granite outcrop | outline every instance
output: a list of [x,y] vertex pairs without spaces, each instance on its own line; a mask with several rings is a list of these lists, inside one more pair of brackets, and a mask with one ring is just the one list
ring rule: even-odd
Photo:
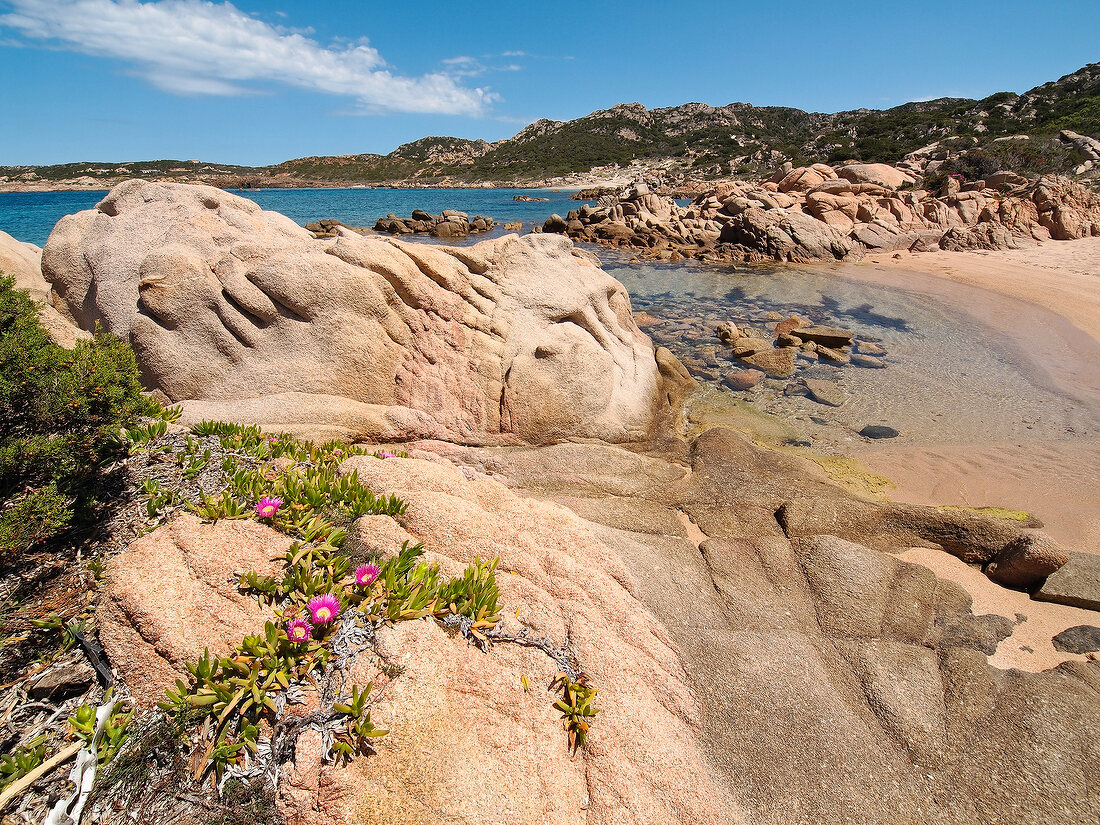
[[1100,235],[1100,194],[1066,177],[1046,176],[1031,180],[1011,172],[1000,172],[978,181],[966,182],[950,175],[936,193],[920,187],[922,179],[916,170],[887,165],[851,162],[835,167],[820,163],[796,169],[787,164],[765,182],[727,181],[699,194],[686,207],[653,192],[644,182],[571,211],[566,218],[548,222],[543,231],[564,233],[575,239],[615,246],[632,247],[660,257],[695,257],[736,262],[859,261],[867,252],[886,252],[1017,248],[1051,240],[1067,240]]

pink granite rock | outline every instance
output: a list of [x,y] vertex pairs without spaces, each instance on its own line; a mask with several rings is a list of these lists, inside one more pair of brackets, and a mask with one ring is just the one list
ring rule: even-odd
[[174,401],[197,402],[198,413],[184,403],[185,421],[216,411],[219,416],[312,434],[310,425],[325,425],[333,408],[352,436],[366,438],[443,437],[458,441],[544,441],[578,436],[621,442],[646,436],[663,397],[652,344],[634,323],[626,290],[560,236],[506,237],[459,249],[368,238],[339,227],[336,239],[317,239],[282,215],[261,210],[255,203],[212,187],[133,181],[118,185],[96,208],[61,219],[44,250],[43,271],[55,290],[55,307],[84,329],[98,322],[132,343],[147,380]]

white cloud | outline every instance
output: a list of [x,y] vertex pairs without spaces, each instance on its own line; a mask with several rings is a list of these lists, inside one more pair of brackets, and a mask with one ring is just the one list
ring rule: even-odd
[[231,95],[255,92],[257,83],[274,82],[318,92],[354,98],[363,110],[385,110],[405,112],[482,115],[497,96],[483,88],[466,88],[455,81],[455,72],[409,77],[394,74],[377,51],[364,39],[325,47],[302,34],[275,27],[247,15],[228,2],[214,3],[203,0],[162,0],[142,3],[137,0],[8,0],[14,11],[0,16],[0,25],[17,31],[26,38],[58,43],[68,49],[91,55],[124,60],[134,65],[134,72],[164,91],[190,95]]

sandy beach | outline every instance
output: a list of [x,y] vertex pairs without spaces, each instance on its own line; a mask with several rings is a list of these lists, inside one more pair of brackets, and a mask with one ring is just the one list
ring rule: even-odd
[[[1034,377],[1077,399],[1084,408],[1100,412],[1100,237],[1048,243],[1033,248],[980,253],[928,253],[895,257],[890,254],[870,255],[864,264],[845,268],[843,276],[915,290],[965,309],[978,321],[1004,333],[1018,343],[1017,351],[1031,362]],[[1044,530],[1070,551],[1100,553],[1100,430],[1066,433],[1064,439],[1003,444],[983,443],[940,446],[891,446],[889,441],[861,445],[852,451],[853,456],[897,485],[888,496],[897,501],[931,505],[993,506],[1028,511],[1044,521]],[[1080,624],[1100,624],[1100,614],[1031,600],[1026,594],[1003,588],[944,552],[914,549],[901,556],[963,586],[973,596],[975,613],[995,613],[1019,622],[1012,635],[1002,643],[991,664],[1037,671],[1077,657],[1054,650],[1049,639],[1063,629]]]

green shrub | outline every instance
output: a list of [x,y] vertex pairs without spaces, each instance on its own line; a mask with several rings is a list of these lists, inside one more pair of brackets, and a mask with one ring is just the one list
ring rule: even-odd
[[0,276],[0,502],[0,565],[10,562],[31,545],[49,537],[67,524],[85,522],[93,513],[102,482],[102,467],[121,450],[120,429],[143,415],[159,412],[159,405],[143,394],[138,368],[129,345],[112,336],[98,333],[92,341],[81,341],[70,351],[51,342],[40,322],[33,302],[23,292],[15,290],[13,279]]

